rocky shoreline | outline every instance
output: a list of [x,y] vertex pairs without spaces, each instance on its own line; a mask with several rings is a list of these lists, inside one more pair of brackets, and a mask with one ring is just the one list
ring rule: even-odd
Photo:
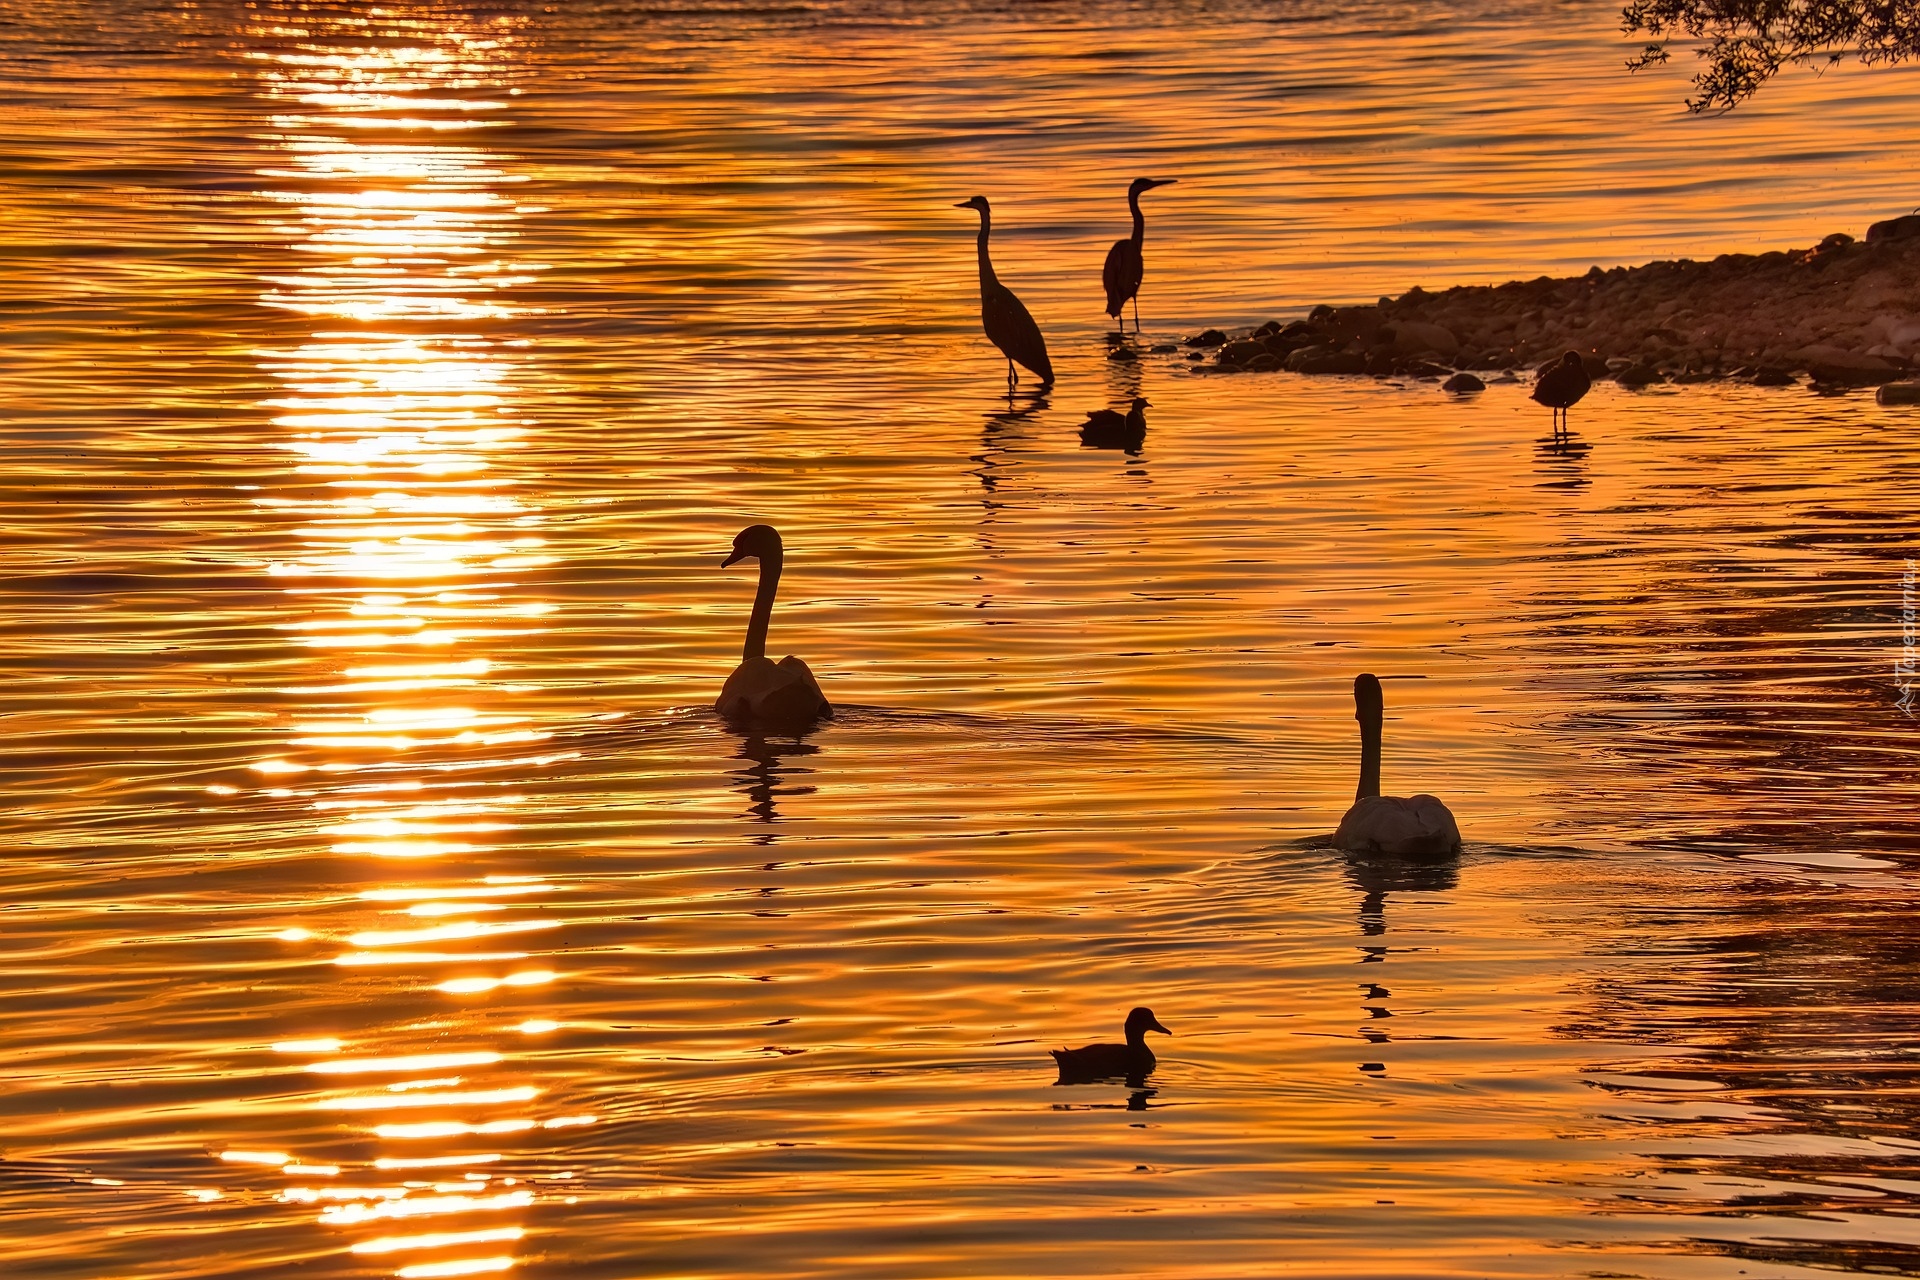
[[1577,349],[1593,375],[1631,386],[1738,379],[1765,385],[1865,386],[1898,382],[1920,372],[1920,214],[1873,224],[1862,241],[1838,232],[1811,248],[1600,269],[1576,276],[1427,291],[1418,287],[1371,305],[1315,307],[1306,319],[1234,332],[1212,329],[1185,339],[1192,371],[1223,374],[1283,369],[1301,373],[1449,379],[1452,389],[1476,390],[1479,374],[1528,369]]

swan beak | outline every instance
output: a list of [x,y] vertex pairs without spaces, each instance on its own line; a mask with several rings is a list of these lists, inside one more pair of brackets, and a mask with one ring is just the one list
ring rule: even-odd
[[1148,1025],[1147,1030],[1160,1032],[1164,1034],[1171,1035],[1172,1033],[1155,1019]]
[[735,548],[722,563],[720,567],[729,567],[748,557],[747,553]]

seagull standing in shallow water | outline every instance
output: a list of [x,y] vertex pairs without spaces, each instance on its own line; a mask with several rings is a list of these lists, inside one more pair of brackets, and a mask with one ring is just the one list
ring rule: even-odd
[[1592,385],[1580,352],[1569,350],[1560,360],[1542,369],[1537,376],[1531,396],[1533,400],[1554,409],[1554,435],[1557,440],[1567,434],[1566,411],[1586,395]]

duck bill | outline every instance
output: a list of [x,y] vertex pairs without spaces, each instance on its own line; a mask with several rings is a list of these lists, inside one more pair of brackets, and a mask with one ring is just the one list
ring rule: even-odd
[[1147,1030],[1159,1032],[1170,1036],[1173,1034],[1156,1019],[1148,1025]]

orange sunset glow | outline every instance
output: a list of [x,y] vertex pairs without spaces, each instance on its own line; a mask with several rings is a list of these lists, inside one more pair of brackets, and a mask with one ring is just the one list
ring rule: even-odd
[[1912,176],[1920,9],[1728,4],[929,3],[1,2],[4,407],[7,849],[0,895],[0,1229],[9,1280],[372,1278],[1656,1277],[1673,1280],[1920,1274],[1915,1076],[1920,765],[1914,632],[1920,501],[1920,219]]

